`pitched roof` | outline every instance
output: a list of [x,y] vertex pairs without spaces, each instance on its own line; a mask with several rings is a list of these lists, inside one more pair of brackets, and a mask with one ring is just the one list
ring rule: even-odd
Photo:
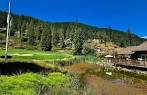
[[136,49],[132,51],[147,51],[147,41],[145,41],[145,42],[135,48]]
[[145,41],[145,42],[138,46],[131,46],[124,48],[121,52],[120,50],[119,54],[124,54],[128,55],[129,54],[133,54],[137,51],[147,51],[147,41]]
[[136,46],[130,46],[128,47],[127,47],[123,49],[121,49],[123,50],[118,53],[121,54],[126,54],[126,55],[130,54],[134,54],[135,52],[132,51],[136,49]]

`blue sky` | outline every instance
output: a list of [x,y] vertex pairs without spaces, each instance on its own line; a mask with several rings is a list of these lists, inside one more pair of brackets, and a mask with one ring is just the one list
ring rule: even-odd
[[[12,12],[18,14],[22,14],[35,17],[36,18],[50,22],[63,22],[74,21],[78,20],[80,22],[88,24],[93,26],[100,27],[107,27],[111,24],[112,28],[125,31],[129,28],[133,31],[132,32],[140,36],[140,37],[145,36],[147,36],[147,0],[12,0]],[[8,0],[0,0],[0,10],[8,11]]]

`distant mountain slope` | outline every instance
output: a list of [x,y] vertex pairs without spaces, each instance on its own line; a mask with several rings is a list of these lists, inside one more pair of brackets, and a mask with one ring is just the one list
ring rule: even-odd
[[[65,41],[65,40],[69,39],[72,41],[74,33],[74,32],[79,31],[81,31],[86,32],[89,39],[98,39],[102,41],[103,43],[108,42],[113,42],[113,43],[122,47],[125,47],[131,45],[137,45],[143,42],[143,39],[132,33],[128,31],[129,32],[125,32],[117,30],[111,29],[111,27],[107,28],[99,28],[88,25],[82,23],[74,22],[67,22],[57,23],[53,23],[42,21],[38,19],[28,16],[18,15],[14,15],[13,13],[12,18],[13,16],[12,21],[13,21],[12,25],[12,29],[10,34],[11,36],[11,41],[9,42],[13,42],[10,44],[17,46],[17,45],[21,45],[28,46],[26,45],[36,46],[40,45],[41,40],[42,42],[43,33],[48,31],[50,34],[50,38],[49,38],[52,42],[53,45],[57,46],[62,43],[62,45]],[[0,28],[5,28],[6,26],[7,13],[5,12],[0,11]],[[5,40],[5,36],[3,36],[4,32],[2,33],[0,33],[0,43],[1,43]]]

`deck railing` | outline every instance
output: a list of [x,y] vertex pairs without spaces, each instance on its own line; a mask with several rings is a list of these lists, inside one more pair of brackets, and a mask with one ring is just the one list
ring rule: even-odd
[[113,59],[112,62],[114,65],[120,64],[129,65],[142,66],[147,66],[147,61],[142,61],[144,60],[140,61],[138,60],[134,60],[130,59],[132,60],[120,59]]

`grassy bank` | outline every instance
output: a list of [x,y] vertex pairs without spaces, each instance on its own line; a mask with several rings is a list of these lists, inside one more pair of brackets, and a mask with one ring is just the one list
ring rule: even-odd
[[[13,56],[13,57],[6,62],[2,58],[0,61],[0,70],[1,74],[0,79],[0,95],[81,95],[79,94],[86,95],[95,95],[93,89],[94,88],[88,87],[82,83],[79,75],[75,73],[71,73],[65,70],[63,66],[69,66],[72,64],[83,62],[96,62],[97,60],[96,56],[88,55],[75,56],[70,53],[67,50],[66,52],[60,51],[55,51],[47,52],[35,50],[17,49],[9,49],[8,54]],[[4,55],[4,50],[0,50],[0,55]]]
[[46,89],[48,89],[54,86],[59,86],[64,85],[64,84],[68,79],[64,74],[60,73],[56,73],[58,72],[54,73],[51,73],[44,75],[32,73],[28,73],[20,75],[12,76],[1,76],[0,79],[0,95],[41,95],[40,92]]

